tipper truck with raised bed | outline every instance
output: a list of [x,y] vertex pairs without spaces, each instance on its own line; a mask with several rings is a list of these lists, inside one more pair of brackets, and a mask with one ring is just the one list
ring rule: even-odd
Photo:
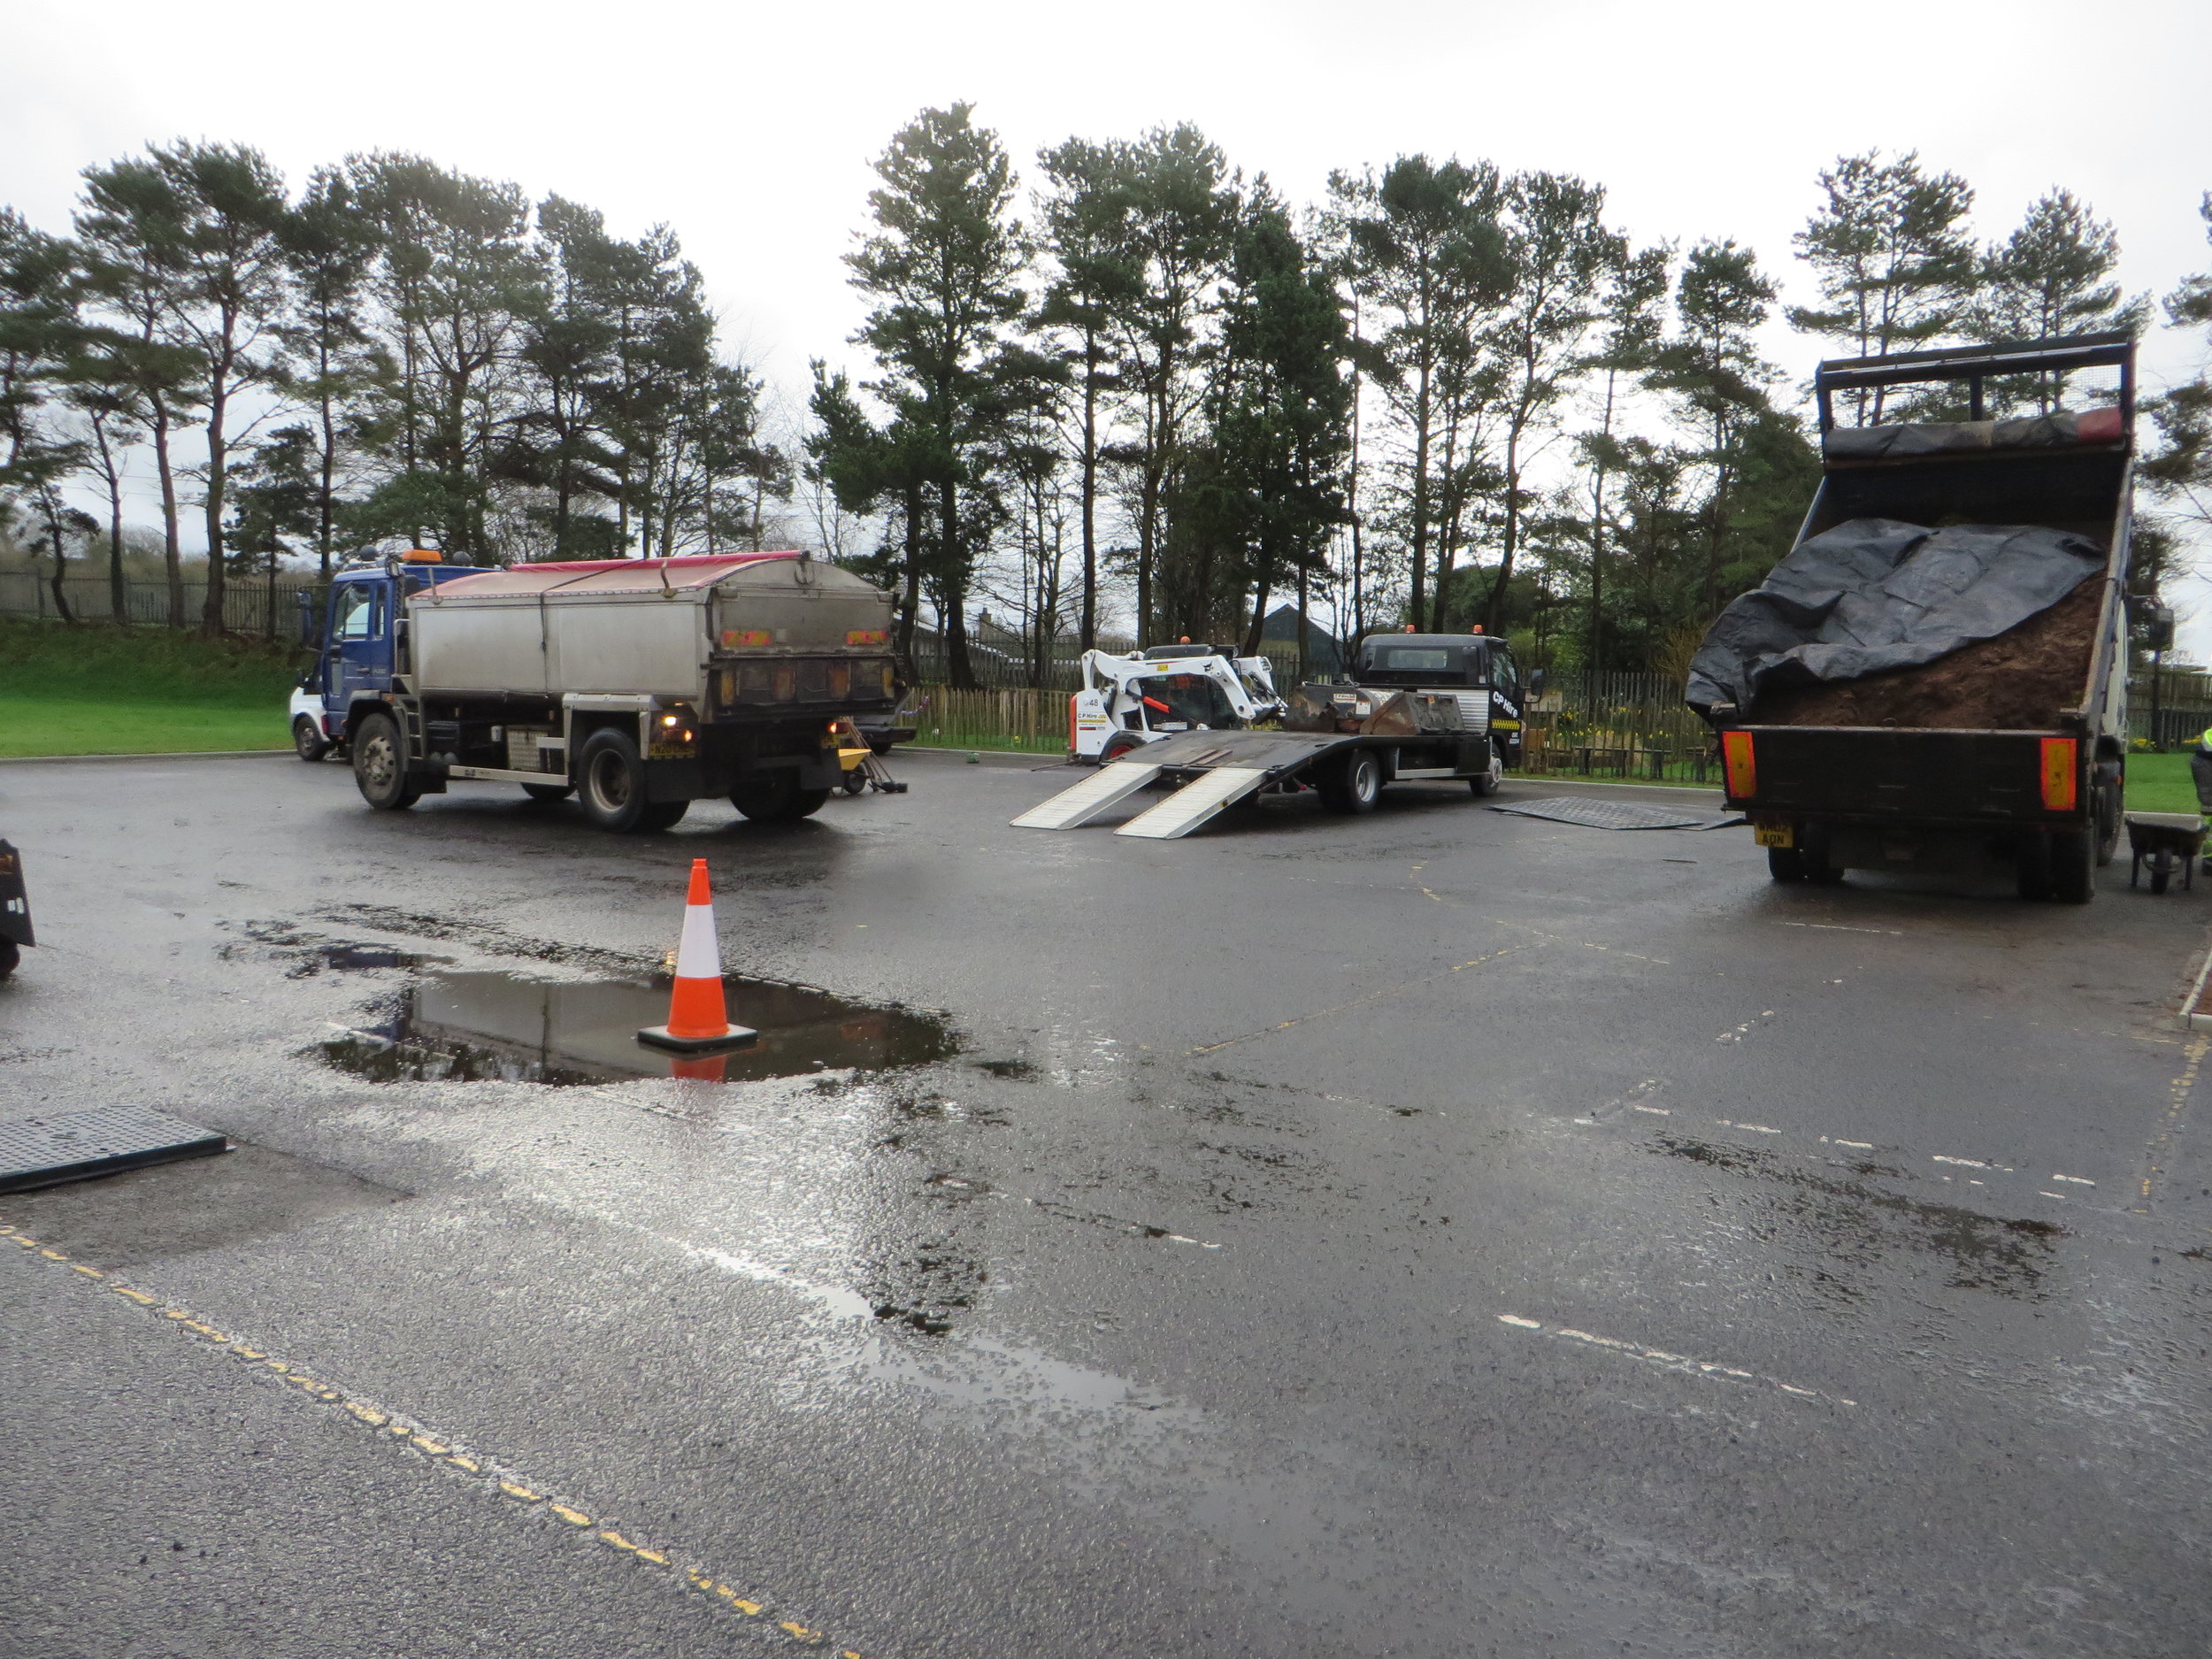
[[819,808],[841,775],[833,725],[842,718],[887,715],[899,692],[890,646],[890,595],[851,573],[800,553],[779,552],[462,568],[421,550],[352,564],[332,584],[309,701],[319,697],[322,739],[348,747],[359,791],[373,808],[399,810],[459,780],[511,783],[547,802],[575,793],[587,819],[613,832],[656,831],[673,825],[695,799],[726,796],[748,818],[771,821],[804,817]]
[[[2119,835],[2126,749],[2134,345],[2127,334],[2110,334],[1823,362],[1815,379],[1824,474],[1794,547],[1758,589],[1730,603],[1692,661],[1688,699],[1717,731],[1728,805],[1748,817],[1777,881],[1839,881],[1848,869],[1968,874],[2009,867],[2022,896],[2086,902]],[[1992,419],[1998,398],[2024,412]]]

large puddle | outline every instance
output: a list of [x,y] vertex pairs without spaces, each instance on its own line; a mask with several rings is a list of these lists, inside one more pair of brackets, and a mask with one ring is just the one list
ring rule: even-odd
[[329,1065],[376,1080],[503,1080],[563,1086],[602,1084],[645,1076],[745,1082],[837,1069],[887,1070],[942,1060],[958,1052],[958,1043],[942,1017],[895,1007],[856,1003],[816,989],[735,979],[725,980],[730,1019],[761,1033],[755,1045],[719,1056],[680,1060],[638,1043],[636,1032],[667,1019],[670,990],[666,979],[562,983],[494,972],[452,972],[428,975],[411,985],[375,1019],[321,1045],[320,1055]]

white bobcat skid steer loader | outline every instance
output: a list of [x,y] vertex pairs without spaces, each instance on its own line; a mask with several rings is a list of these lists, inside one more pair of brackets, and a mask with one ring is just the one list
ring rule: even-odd
[[1119,656],[1093,649],[1081,657],[1082,687],[1070,700],[1070,752],[1072,759],[1107,763],[1144,744],[1191,731],[1241,729],[1279,718],[1286,708],[1273,684],[1270,664],[1264,657],[1236,657],[1210,644],[1181,643]]

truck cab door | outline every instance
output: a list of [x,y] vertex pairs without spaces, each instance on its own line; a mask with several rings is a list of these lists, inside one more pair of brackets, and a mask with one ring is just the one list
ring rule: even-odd
[[391,683],[391,656],[388,581],[342,583],[334,588],[326,671],[329,698],[340,709],[347,708],[357,696],[388,690]]
[[1525,722],[1525,690],[1518,668],[1508,649],[1501,641],[1492,641],[1487,647],[1488,675],[1492,691],[1492,733],[1506,746],[1508,764],[1517,764]]

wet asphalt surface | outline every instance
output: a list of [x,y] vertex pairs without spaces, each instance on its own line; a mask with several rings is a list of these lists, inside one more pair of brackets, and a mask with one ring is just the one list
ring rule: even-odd
[[[1744,829],[1615,833],[1485,811],[1453,788],[1403,785],[1363,821],[1279,802],[1170,844],[1006,826],[1072,774],[900,756],[910,795],[833,800],[812,823],[769,829],[702,806],[669,836],[623,841],[486,785],[374,816],[340,767],[260,758],[0,767],[0,830],[23,849],[42,944],[0,995],[0,1117],[141,1103],[227,1132],[238,1151],[1,1202],[0,1325],[1,1652],[10,1655],[2197,1655],[2206,1651],[2212,1194],[2193,1041],[2170,1020],[2203,943],[2212,892],[2129,893],[2123,864],[2085,911],[1932,880],[1776,888]],[[725,956],[772,1050],[714,1080],[675,1078],[620,1036],[676,933],[690,858],[710,860]]]

